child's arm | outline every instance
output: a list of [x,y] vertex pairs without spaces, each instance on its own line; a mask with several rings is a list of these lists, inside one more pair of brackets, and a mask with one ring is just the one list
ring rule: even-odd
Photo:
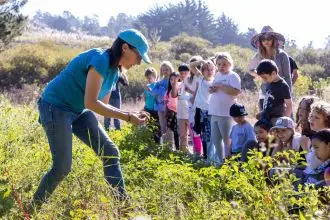
[[191,102],[193,105],[197,94],[197,92],[199,88],[199,84],[198,83],[195,91],[193,94],[191,101]]
[[206,62],[203,60],[199,60],[201,61],[195,61],[189,64],[189,68],[192,69],[194,69],[198,71],[201,76],[202,74],[198,68],[196,67],[199,66],[200,66],[204,64]]
[[158,95],[160,91],[159,92],[160,88],[160,81],[156,82],[156,83],[153,89],[151,89],[147,86],[149,89],[150,93],[154,98]]
[[239,95],[241,91],[238,89],[232,87],[228,85],[220,84],[217,84],[213,85],[211,89],[213,90],[214,89],[216,91],[221,90],[228,94],[228,95],[237,96]]
[[178,86],[179,86],[177,82],[173,88],[172,86],[171,95],[173,98],[179,97],[178,96]]
[[292,104],[292,100],[291,98],[289,99],[284,99],[285,104],[286,106],[284,115],[288,117],[291,117],[292,113],[292,108],[293,102]]
[[185,88],[185,92],[186,91],[191,94],[193,95],[194,93],[194,91],[190,89],[190,88],[185,85],[184,84]]

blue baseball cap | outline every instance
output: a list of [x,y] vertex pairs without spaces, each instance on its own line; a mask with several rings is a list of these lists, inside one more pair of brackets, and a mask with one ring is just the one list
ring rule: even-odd
[[230,116],[234,117],[247,116],[248,114],[244,106],[244,105],[237,103],[233,104],[230,108]]
[[147,40],[141,32],[135,29],[127,29],[119,33],[118,37],[120,38],[132,46],[136,48],[142,58],[144,62],[150,64],[152,63],[148,55],[149,47]]

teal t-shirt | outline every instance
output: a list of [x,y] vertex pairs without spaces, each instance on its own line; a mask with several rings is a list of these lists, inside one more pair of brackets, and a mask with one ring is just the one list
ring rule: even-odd
[[[152,110],[154,110],[155,100],[155,99],[152,95],[150,91],[144,90],[145,96],[145,109]],[[156,83],[152,83],[147,86],[152,90],[155,87]]]
[[64,110],[73,111],[79,113],[85,109],[84,103],[84,99],[87,75],[89,68],[94,67],[103,78],[103,83],[100,90],[98,98],[101,100],[107,95],[118,80],[119,76],[119,71],[118,67],[112,69],[110,66],[109,54],[103,49],[95,48],[83,52],[71,60],[63,71],[47,85],[42,95],[42,99]]

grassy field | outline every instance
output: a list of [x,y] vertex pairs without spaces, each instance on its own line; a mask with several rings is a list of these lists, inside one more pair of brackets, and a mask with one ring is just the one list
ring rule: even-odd
[[[267,165],[272,166],[271,158],[262,158],[261,153],[257,151],[249,163],[243,164],[233,160],[228,162],[222,168],[208,167],[198,163],[193,163],[189,156],[169,151],[167,147],[155,145],[152,139],[152,134],[144,127],[132,127],[126,126],[121,132],[111,132],[110,135],[121,151],[121,161],[128,192],[131,198],[130,202],[124,204],[113,199],[111,191],[103,179],[102,164],[92,151],[75,138],[73,142],[73,165],[72,172],[60,185],[49,200],[38,213],[33,214],[34,219],[130,219],[143,216],[147,219],[275,219],[293,218],[308,219],[314,218],[324,218],[330,214],[329,208],[322,204],[316,190],[309,188],[296,192],[291,188],[294,177],[286,175],[273,182],[268,180],[262,167]],[[19,205],[20,201],[24,205],[30,200],[41,178],[51,165],[51,157],[47,140],[41,126],[37,122],[38,115],[34,103],[21,105],[13,103],[1,95],[0,105],[0,219],[22,219],[22,210]],[[302,206],[306,208],[300,212],[292,213],[288,210],[295,206]],[[246,95],[244,99],[249,103],[252,95]],[[292,158],[291,164],[296,163],[297,155]],[[131,108],[131,105],[124,105],[124,108]],[[251,105],[249,111],[253,111]]]

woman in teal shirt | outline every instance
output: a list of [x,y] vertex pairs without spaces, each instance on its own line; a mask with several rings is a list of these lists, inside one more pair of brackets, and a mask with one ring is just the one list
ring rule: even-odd
[[148,54],[149,47],[146,38],[138,31],[134,29],[127,29],[119,34],[110,49],[105,50],[101,49],[93,49],[83,52],[71,60],[64,70],[54,79],[47,85],[38,103],[38,106],[40,115],[39,120],[46,132],[52,155],[53,162],[52,167],[44,176],[33,198],[32,204],[39,206],[49,197],[58,185],[70,172],[72,163],[72,134],[74,134],[82,141],[89,146],[102,158],[104,170],[105,178],[110,185],[118,190],[118,198],[122,199],[126,198],[126,193],[119,160],[119,151],[110,139],[104,129],[98,122],[94,112],[107,117],[117,118],[131,123],[136,125],[142,124],[146,121],[147,117],[146,113],[126,112],[108,105],[109,101],[111,88],[115,85],[118,79],[119,72],[130,69],[132,66],[140,64],[142,59],[147,63],[151,63]]

